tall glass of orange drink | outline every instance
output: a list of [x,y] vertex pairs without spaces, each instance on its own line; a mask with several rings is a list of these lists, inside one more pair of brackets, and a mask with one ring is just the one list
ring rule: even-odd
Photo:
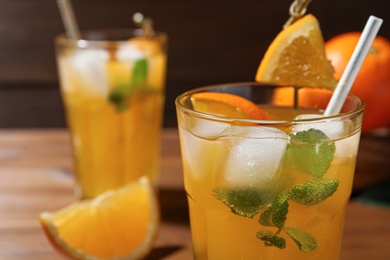
[[340,114],[326,117],[322,114],[333,92],[329,89],[279,86],[256,83],[239,83],[212,86],[196,89],[180,95],[176,100],[177,113],[183,164],[185,188],[189,204],[190,218],[195,260],[243,259],[247,260],[256,259],[271,260],[286,259],[338,259],[342,236],[345,211],[351,192],[364,108],[363,102],[355,96],[349,95]]
[[66,113],[67,122],[70,130],[75,165],[76,191],[81,198],[91,198],[105,191],[121,186],[142,176],[147,176],[156,186],[158,179],[158,165],[160,141],[160,129],[162,121],[164,98],[164,88],[166,72],[166,46],[167,36],[163,33],[156,33],[147,36],[142,34],[142,30],[124,30],[103,30],[82,32],[80,40],[71,40],[62,35],[57,37],[55,41],[61,91]]

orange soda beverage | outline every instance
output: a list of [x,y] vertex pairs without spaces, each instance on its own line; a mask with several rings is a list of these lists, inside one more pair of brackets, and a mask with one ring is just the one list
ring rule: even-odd
[[[191,228],[195,260],[242,259],[248,260],[255,259],[269,260],[288,259],[339,259],[346,205],[351,194],[356,158],[358,150],[364,105],[360,99],[350,95],[339,115],[327,117],[321,116],[333,91],[328,89],[321,89],[284,87],[252,83],[239,83],[213,86],[193,90],[180,95],[176,101],[183,165],[185,188],[189,204]],[[206,92],[231,93],[245,98],[265,112],[266,119],[251,119],[252,111],[247,109],[247,118],[243,118],[244,107],[231,108],[236,102],[221,98],[222,102],[216,98],[204,99],[198,98],[197,94]],[[298,96],[284,95],[295,91]],[[224,115],[224,110],[231,110],[228,116]],[[237,113],[235,117],[231,112],[235,109]]]
[[70,131],[74,162],[76,182],[76,193],[82,198],[92,198],[110,189],[117,188],[142,176],[147,176],[156,186],[158,179],[158,166],[160,147],[160,130],[162,122],[166,68],[166,35],[162,33],[157,33],[153,36],[143,36],[140,30],[109,30],[105,31],[90,31],[83,34],[82,40],[74,41],[62,36],[56,38],[57,61],[62,95],[66,113],[67,123]]

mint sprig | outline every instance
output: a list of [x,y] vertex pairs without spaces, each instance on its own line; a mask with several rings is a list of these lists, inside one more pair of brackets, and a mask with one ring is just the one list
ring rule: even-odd
[[258,222],[261,226],[272,227],[276,228],[275,233],[268,230],[259,230],[256,234],[257,238],[263,241],[265,246],[273,246],[277,248],[282,249],[286,247],[286,240],[280,235],[284,232],[293,240],[301,252],[312,252],[317,246],[317,241],[309,232],[301,230],[295,227],[286,227],[285,225],[289,211],[289,200],[307,206],[317,205],[333,195],[336,191],[340,182],[336,179],[323,177],[327,171],[334,157],[335,149],[335,143],[330,141],[326,135],[321,131],[317,129],[311,129],[290,135],[291,139],[291,143],[286,148],[284,165],[290,167],[283,167],[285,171],[293,169],[301,171],[312,176],[312,178],[302,183],[296,185],[287,189],[279,190],[279,195],[274,194],[270,195],[266,190],[257,190],[254,188],[226,189],[214,189],[214,196],[228,206],[234,214],[249,218],[253,218],[255,215],[260,214]]
[[138,59],[134,64],[132,76],[131,81],[129,85],[121,86],[114,86],[113,90],[109,93],[108,100],[114,104],[117,111],[118,112],[122,111],[129,107],[129,104],[127,98],[130,93],[135,90],[146,85],[147,80],[148,70],[148,63],[146,59]]
[[300,204],[307,206],[312,206],[318,204],[333,195],[337,189],[339,182],[337,179],[327,178],[322,178],[320,179],[313,179],[301,184],[294,186],[290,191],[279,196],[272,204],[268,206],[266,210],[260,215],[259,222],[262,226],[276,227],[277,229],[275,233],[272,234],[275,236],[265,235],[261,236],[257,235],[260,240],[264,241],[264,245],[268,246],[273,245],[278,248],[282,248],[269,241],[280,241],[276,238],[280,237],[281,231],[285,231],[293,240],[300,250],[302,252],[311,252],[317,247],[317,243],[314,237],[309,232],[301,231],[300,229],[292,227],[285,227],[285,222],[287,219],[289,204],[288,200],[292,200]]

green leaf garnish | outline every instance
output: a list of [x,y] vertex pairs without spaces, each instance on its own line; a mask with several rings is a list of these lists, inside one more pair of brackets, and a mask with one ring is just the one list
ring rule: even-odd
[[266,231],[260,230],[256,234],[259,239],[263,241],[266,246],[274,246],[280,249],[282,249],[286,247],[286,242],[284,238],[276,234],[274,234],[270,231]]
[[213,190],[215,197],[220,200],[228,206],[234,214],[235,214],[249,218],[251,218],[261,211],[269,201],[267,194],[258,190],[249,188],[237,189],[225,189],[219,188]]
[[292,227],[285,227],[284,230],[293,240],[296,244],[302,253],[303,252],[311,252],[317,247],[317,243],[315,239],[310,233],[302,231],[300,229]]
[[336,147],[334,142],[330,142],[328,137],[321,131],[317,129],[310,129],[306,131],[301,131],[290,135],[290,139],[291,143],[287,146],[285,159],[285,163],[303,172],[311,175],[320,178],[326,173],[334,157]]
[[123,86],[114,86],[114,89],[109,93],[108,100],[114,104],[118,112],[122,111],[129,106],[127,98],[130,93],[136,89],[144,87],[144,89],[147,80],[148,68],[148,63],[146,59],[140,59],[135,62],[132,75],[131,81],[129,85]]
[[266,209],[261,215],[259,221],[260,224],[264,226],[278,227],[279,229],[283,228],[285,222],[287,217],[288,209],[289,206],[288,201],[288,193],[285,193],[280,196],[273,202],[271,206]]
[[147,77],[148,73],[148,64],[147,59],[140,59],[136,61],[134,65],[132,78],[131,83],[131,85],[135,86],[139,86],[145,84],[146,82]]
[[116,108],[116,111],[119,112],[125,110],[129,105],[127,100],[126,99],[127,94],[129,91],[125,88],[116,88],[116,89],[112,91],[109,95],[108,100],[114,104]]
[[297,203],[309,206],[315,205],[323,201],[334,194],[338,187],[339,183],[338,179],[328,178],[323,178],[319,179],[313,179],[292,188],[290,192],[290,198]]

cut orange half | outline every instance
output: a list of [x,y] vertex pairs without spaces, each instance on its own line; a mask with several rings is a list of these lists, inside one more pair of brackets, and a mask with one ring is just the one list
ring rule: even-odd
[[267,119],[267,114],[255,104],[249,100],[244,98],[243,97],[228,93],[212,92],[202,92],[191,95],[191,100],[194,110],[200,112],[221,116],[233,118],[260,119]]
[[54,212],[45,212],[41,213],[39,218],[42,226],[50,242],[61,252],[75,259],[92,259],[96,260],[105,259],[114,259],[118,260],[125,259],[141,259],[147,255],[151,250],[157,231],[159,220],[158,206],[153,187],[146,178],[141,178],[140,180],[122,188],[115,190],[109,191],[91,200],[80,201]]
[[336,86],[337,82],[333,76],[334,72],[330,63],[326,58],[324,41],[318,20],[312,15],[308,14],[280,32],[271,44],[265,54],[261,62],[256,75],[256,81],[285,85],[315,87],[325,87],[332,88]]

